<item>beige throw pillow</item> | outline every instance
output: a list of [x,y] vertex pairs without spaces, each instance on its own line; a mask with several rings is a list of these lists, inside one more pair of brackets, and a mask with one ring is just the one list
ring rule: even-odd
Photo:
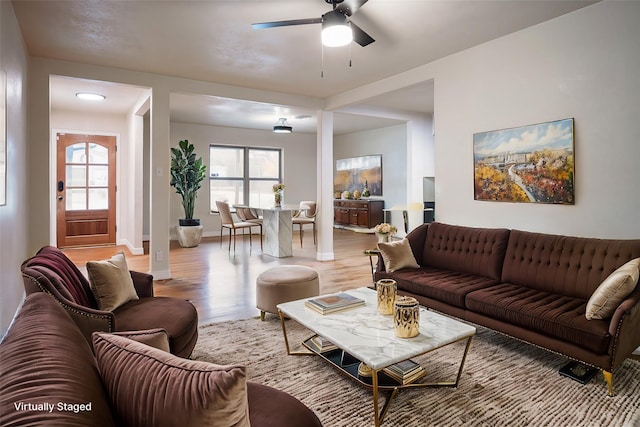
[[112,311],[127,302],[138,298],[131,276],[126,263],[124,253],[120,252],[108,260],[102,261],[89,261],[86,265],[92,290],[97,301],[99,310]]
[[586,317],[588,320],[595,319],[606,319],[612,316],[614,312],[619,305],[636,287],[640,274],[640,258],[636,258],[626,263],[613,272],[600,284],[587,303],[586,312]]
[[99,372],[110,399],[111,405],[121,425],[136,426],[146,425],[155,427],[174,426],[193,427],[197,426],[250,427],[249,421],[246,367],[234,365],[225,366],[181,358],[121,336],[105,333],[93,333],[93,341]]
[[400,269],[407,268],[420,268],[411,250],[408,240],[406,238],[398,241],[384,243],[382,242],[378,243],[378,249],[380,250],[385,266],[385,270],[388,272],[393,272]]

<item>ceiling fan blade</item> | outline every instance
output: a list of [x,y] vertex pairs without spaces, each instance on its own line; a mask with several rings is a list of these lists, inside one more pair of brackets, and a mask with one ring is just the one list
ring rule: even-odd
[[343,2],[336,6],[336,10],[343,12],[346,16],[350,16],[358,11],[358,9],[364,5],[368,0],[344,0]]
[[350,20],[353,36],[353,40],[361,46],[364,47],[374,42],[375,40],[363,30]]
[[260,29],[278,27],[298,25],[313,24],[322,23],[322,18],[311,18],[307,19],[303,19],[280,21],[269,22],[257,23],[252,24],[253,29]]

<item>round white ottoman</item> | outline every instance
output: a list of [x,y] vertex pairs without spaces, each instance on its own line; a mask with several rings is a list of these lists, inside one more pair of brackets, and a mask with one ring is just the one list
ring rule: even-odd
[[293,265],[285,265],[271,268],[261,273],[256,280],[256,305],[260,312],[260,319],[264,320],[265,312],[277,314],[277,305],[282,303],[319,295],[319,281],[317,272],[310,267]]

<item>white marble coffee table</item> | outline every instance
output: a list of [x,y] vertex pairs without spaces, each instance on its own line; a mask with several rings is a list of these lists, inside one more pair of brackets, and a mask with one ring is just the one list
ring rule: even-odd
[[[428,310],[424,307],[420,307],[420,333],[417,337],[405,339],[396,337],[394,333],[393,316],[380,315],[377,310],[377,292],[369,288],[359,288],[345,292],[365,300],[366,305],[335,313],[322,315],[306,307],[304,303],[306,299],[284,303],[277,306],[279,311],[288,354],[302,354],[290,351],[285,324],[285,317],[291,318],[315,333],[328,339],[342,350],[370,367],[372,371],[372,382],[370,386],[373,391],[375,427],[379,426],[390,404],[398,389],[408,387],[457,386],[462,372],[471,340],[476,331],[475,327]],[[466,339],[467,342],[455,381],[434,383],[418,382],[406,385],[380,386],[378,373],[388,366],[429,352],[442,347]],[[378,409],[378,389],[392,390],[380,413]],[[348,372],[336,363],[332,364],[357,380],[357,373]]]

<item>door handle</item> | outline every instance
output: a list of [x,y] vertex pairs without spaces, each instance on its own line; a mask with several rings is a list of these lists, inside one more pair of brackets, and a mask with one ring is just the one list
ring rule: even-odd
[[63,196],[61,195],[60,194],[57,198],[58,201],[62,201],[63,200]]

